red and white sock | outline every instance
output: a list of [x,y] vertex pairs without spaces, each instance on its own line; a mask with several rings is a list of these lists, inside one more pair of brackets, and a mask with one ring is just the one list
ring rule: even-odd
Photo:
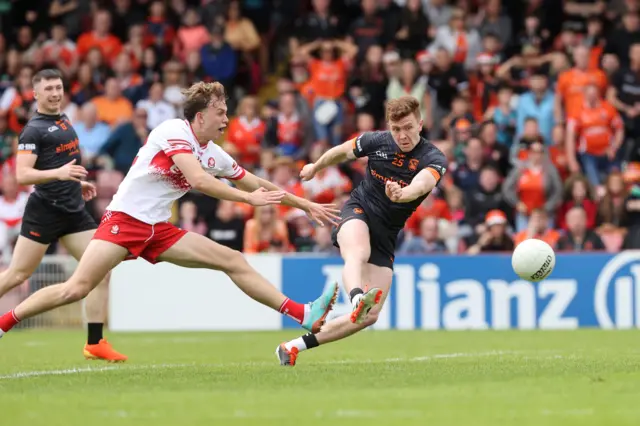
[[284,315],[288,316],[296,321],[301,324],[303,323],[305,314],[305,305],[295,302],[288,298],[286,298],[279,309],[278,311]]
[[20,321],[15,314],[14,309],[0,316],[0,331],[4,333],[10,330]]

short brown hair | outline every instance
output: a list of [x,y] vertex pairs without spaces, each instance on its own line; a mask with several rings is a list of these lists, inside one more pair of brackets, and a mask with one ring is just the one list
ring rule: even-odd
[[184,107],[184,116],[189,122],[193,121],[197,113],[202,111],[214,103],[221,100],[226,102],[226,96],[224,86],[218,82],[213,82],[209,83],[205,82],[197,82],[187,89],[183,90],[182,93],[185,97]]
[[55,69],[43,69],[35,74],[32,78],[32,85],[34,86],[41,81],[46,80],[51,80],[58,79],[62,80],[62,74],[59,70]]
[[386,119],[389,121],[398,121],[413,113],[418,120],[421,118],[419,101],[415,98],[411,96],[404,96],[388,101],[386,108]]

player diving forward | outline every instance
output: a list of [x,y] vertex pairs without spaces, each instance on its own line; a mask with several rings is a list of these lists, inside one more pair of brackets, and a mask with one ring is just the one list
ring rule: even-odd
[[317,172],[329,166],[360,157],[368,157],[367,176],[353,192],[341,211],[342,220],[333,233],[333,243],[338,247],[344,260],[343,281],[352,303],[352,313],[328,322],[319,333],[306,335],[280,345],[275,351],[282,365],[294,366],[299,352],[347,337],[375,323],[391,286],[393,275],[394,253],[398,234],[409,217],[440,181],[446,171],[446,160],[444,154],[435,146],[420,136],[423,123],[420,117],[419,103],[414,97],[406,96],[387,102],[386,115],[389,131],[367,132],[357,138],[328,150],[316,163],[305,165],[300,174],[304,180],[311,180]]
[[[20,234],[8,269],[0,273],[0,297],[29,278],[41,262],[50,244],[58,239],[71,255],[79,260],[98,226],[86,209],[84,203],[96,195],[96,189],[92,184],[80,180],[87,176],[87,171],[80,164],[81,156],[77,134],[65,114],[61,113],[61,103],[64,92],[61,72],[53,69],[45,69],[35,74],[32,79],[37,109],[19,136],[16,172],[18,183],[24,185],[35,185],[35,191],[29,197],[24,214]],[[86,358],[113,361],[125,361],[127,357],[115,351],[102,335],[108,308],[108,287],[106,278],[87,298],[85,310],[88,321],[88,338],[83,351]]]
[[[283,192],[275,185],[247,172],[236,164],[231,157],[212,141],[220,136],[228,122],[224,88],[220,83],[207,83],[199,82],[185,91],[184,113],[186,120],[175,119],[165,121],[152,131],[105,213],[96,233],[83,255],[72,277],[64,283],[50,286],[36,292],[11,311],[0,317],[0,337],[19,321],[84,298],[101,281],[110,270],[126,259],[141,257],[152,263],[164,261],[185,267],[221,270],[244,292],[255,300],[293,318],[309,331],[318,332],[335,301],[338,284],[329,288],[314,302],[304,305],[288,299],[249,265],[241,253],[216,243],[204,236],[182,230],[169,223],[172,204],[192,188],[216,198],[249,203],[255,206],[282,203],[304,210],[314,220],[334,223],[338,211],[327,205],[316,204]],[[239,189],[228,186],[213,176],[219,176],[234,180]]]

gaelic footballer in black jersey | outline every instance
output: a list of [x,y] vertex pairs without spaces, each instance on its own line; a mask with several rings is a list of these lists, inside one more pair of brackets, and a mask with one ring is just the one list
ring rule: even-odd
[[[407,220],[430,193],[425,194],[408,203],[395,203],[385,194],[385,186],[387,181],[397,182],[401,187],[406,187],[420,171],[427,169],[435,178],[438,183],[446,172],[447,162],[443,153],[423,137],[411,152],[404,152],[398,147],[389,131],[366,132],[353,140],[353,152],[356,157],[369,157],[365,178],[357,188],[352,191],[350,199],[342,209],[340,225],[357,218],[367,223],[370,232],[371,252],[369,263],[380,266],[392,268],[397,238]],[[337,236],[340,226],[332,234],[334,245],[338,247]]]

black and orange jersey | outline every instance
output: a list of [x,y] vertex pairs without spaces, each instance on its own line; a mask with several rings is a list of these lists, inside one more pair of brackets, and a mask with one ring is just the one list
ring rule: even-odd
[[404,152],[398,147],[389,131],[377,131],[375,132],[366,132],[353,140],[353,151],[356,157],[368,157],[368,164],[365,178],[351,195],[361,202],[366,214],[376,216],[383,223],[387,224],[391,230],[399,230],[403,228],[407,220],[429,194],[422,196],[410,203],[394,203],[385,195],[385,185],[387,180],[395,181],[403,187],[408,186],[419,172],[424,169],[428,169],[439,182],[446,172],[447,162],[443,153],[423,137],[413,150],[409,152]]
[[[34,168],[38,170],[51,170],[61,167],[75,159],[80,166],[81,158],[79,143],[77,135],[66,115],[44,115],[36,112],[23,129],[18,139],[18,154],[34,154],[38,156]],[[80,183],[72,181],[52,181],[35,186],[35,194],[54,207],[67,212],[77,212],[85,208]]]

